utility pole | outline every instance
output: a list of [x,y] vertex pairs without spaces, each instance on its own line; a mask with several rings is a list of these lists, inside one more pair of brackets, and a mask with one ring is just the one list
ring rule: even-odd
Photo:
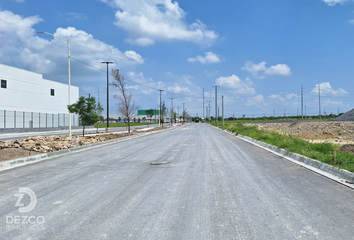
[[224,97],[222,94],[222,126],[224,126]]
[[212,101],[208,101],[209,105],[208,109],[209,113],[209,123],[211,121],[210,108],[211,110],[210,103]]
[[160,92],[160,96],[159,109],[159,125],[161,128],[161,92],[165,90],[157,90]]
[[180,117],[179,112],[179,106],[176,108],[178,108],[177,117],[177,119],[179,119],[179,115]]
[[102,62],[100,63],[105,63],[107,66],[107,123],[106,132],[110,131],[109,130],[109,80],[108,65],[110,64],[114,64],[114,62],[110,62],[106,61],[108,62]]
[[274,119],[275,117],[275,108],[274,110]]
[[181,103],[183,104],[183,124],[185,120],[185,109],[184,111],[185,107],[185,103]]
[[301,85],[301,115],[303,119],[303,85]]
[[218,108],[217,120],[218,122],[219,112],[219,105]]
[[171,100],[171,126],[173,126],[173,114],[174,116],[173,107],[173,99],[175,98],[170,98]]
[[213,89],[215,87],[215,125],[217,122],[217,118],[218,112],[217,114],[218,109],[217,104],[217,90],[218,86],[214,86],[213,85]]
[[319,117],[321,120],[321,105],[320,92],[320,84],[318,85],[319,95]]
[[208,117],[208,107],[206,105],[205,109],[206,113],[205,121],[207,121]]
[[204,111],[204,87],[203,90],[203,118],[205,118]]

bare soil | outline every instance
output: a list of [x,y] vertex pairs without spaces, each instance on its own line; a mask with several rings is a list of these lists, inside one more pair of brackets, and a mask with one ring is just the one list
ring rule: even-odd
[[3,148],[5,149],[0,149],[0,162],[10,160],[26,157],[37,155],[42,153],[27,150],[20,148]]
[[324,122],[302,122],[272,123],[268,123],[246,124],[252,126],[256,125],[260,130],[268,130],[275,131],[282,134],[303,139],[312,143],[318,143],[327,142],[335,144],[342,146],[341,151],[349,152],[354,154],[354,122],[345,122],[328,121]]

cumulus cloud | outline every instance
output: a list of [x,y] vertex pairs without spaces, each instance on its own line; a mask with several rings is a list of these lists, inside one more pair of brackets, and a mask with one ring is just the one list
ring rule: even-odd
[[287,76],[291,75],[291,69],[285,64],[278,64],[274,66],[269,67],[271,68],[266,69],[265,74],[268,75],[278,75]]
[[204,57],[199,55],[197,57],[193,58],[188,58],[188,61],[191,62],[199,62],[203,64],[210,63],[216,63],[221,61],[219,57],[215,54],[211,52],[204,52],[205,56]]
[[258,107],[265,106],[267,105],[264,100],[264,98],[262,94],[260,94],[256,96],[248,99],[246,105],[249,106],[256,106]]
[[141,55],[138,54],[134,51],[130,50],[125,52],[126,57],[127,57],[134,60],[135,61],[140,64],[143,64],[144,62],[143,57],[142,59]]
[[157,41],[179,40],[190,41],[199,44],[206,45],[210,45],[218,38],[218,34],[211,30],[209,30],[205,24],[198,20],[191,24],[186,23],[184,19],[186,14],[179,6],[178,2],[172,2],[172,0],[132,0],[128,1],[124,0],[100,0],[111,6],[118,9],[115,15],[116,19],[115,25],[128,32],[128,36],[127,41],[133,44],[144,46],[152,45]]
[[330,6],[333,6],[337,4],[344,4],[342,3],[349,1],[347,0],[321,0]]
[[299,100],[300,96],[294,93],[281,93],[277,94],[273,94],[266,98],[269,99],[269,103],[279,104],[279,105],[283,107],[286,106],[291,106],[292,108],[296,108],[298,105]]
[[333,89],[329,82],[325,82],[323,83],[317,84],[315,88],[310,92],[317,95],[319,91],[319,85],[320,87],[320,92],[322,96],[339,96],[349,94],[349,93],[341,88],[340,88],[337,90]]
[[272,66],[268,68],[266,66],[266,62],[264,61],[258,64],[256,64],[251,61],[247,61],[242,69],[243,70],[250,72],[255,78],[265,78],[265,76],[258,76],[259,72],[263,72],[266,75],[276,75],[287,76],[291,75],[291,69],[285,64],[279,64]]
[[157,89],[164,89],[164,92],[168,92],[172,93],[190,95],[196,96],[200,94],[200,89],[190,81],[191,76],[185,75],[180,76],[170,73],[165,73],[165,77],[170,80],[167,82],[155,81],[151,78],[147,79],[142,72],[138,73],[134,72],[129,72],[127,75],[127,79],[129,83],[130,87],[140,91],[145,94],[150,94],[155,92],[156,94]]
[[[66,45],[68,44],[64,41],[45,34],[37,34],[32,26],[44,20],[36,16],[22,17],[9,11],[0,11],[0,56],[4,63],[28,66],[32,70],[43,74],[50,73],[54,75],[59,72],[65,72],[64,69],[67,68],[66,61],[62,61],[67,57]],[[94,38],[92,35],[84,31],[76,29],[72,27],[66,28],[59,28],[52,34],[70,40],[72,63],[77,59],[98,68],[102,68],[101,61],[112,61],[121,66],[125,67],[134,66],[144,63],[143,58],[137,53],[133,51],[127,51],[124,53],[114,47]],[[82,64],[72,68],[73,75],[80,68],[82,69],[86,66]],[[85,73],[81,71],[81,76]]]
[[253,82],[248,79],[246,81],[242,81],[239,77],[235,75],[231,75],[231,76],[224,77],[220,77],[217,79],[216,80],[216,85],[218,85],[224,88],[228,88],[233,90],[235,93],[240,94],[250,95],[256,93],[254,88],[251,86],[253,86]]

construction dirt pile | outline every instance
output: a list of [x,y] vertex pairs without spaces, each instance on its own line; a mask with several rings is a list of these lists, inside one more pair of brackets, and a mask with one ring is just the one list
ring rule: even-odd
[[331,121],[354,121],[354,109],[351,110],[341,115],[333,120]]
[[94,135],[88,135],[84,137],[76,135],[70,137],[66,135],[58,136],[45,136],[31,137],[22,139],[14,140],[0,141],[0,149],[13,148],[21,148],[25,150],[43,153],[56,151],[94,143],[101,142],[121,137],[128,136],[128,133],[122,133],[120,134],[116,134]]
[[300,138],[313,142],[330,142],[342,145],[347,144],[354,144],[354,122],[338,122],[331,121],[327,122],[308,122],[274,123],[268,123],[246,124],[244,125],[252,126],[257,125],[259,130],[273,130],[278,132],[282,134]]
[[9,160],[36,155],[43,153],[51,152],[75,147],[114,139],[131,135],[135,134],[137,133],[119,133],[121,134],[88,135],[84,137],[77,135],[70,137],[66,135],[58,136],[45,136],[31,137],[22,139],[14,140],[0,141],[0,162]]

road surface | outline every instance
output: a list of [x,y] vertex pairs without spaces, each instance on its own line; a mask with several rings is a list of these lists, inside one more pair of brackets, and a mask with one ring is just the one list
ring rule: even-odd
[[[350,189],[214,128],[209,125],[200,123],[177,127],[163,132],[153,133],[135,139],[70,154],[6,171],[0,172],[0,239],[6,239],[183,239],[187,240],[212,239],[354,239],[354,191]],[[30,194],[19,187],[27,187],[35,194],[37,202],[35,206],[30,205]],[[33,210],[23,213],[19,212],[21,203],[27,208],[32,206]],[[25,223],[24,216],[28,216],[28,224]],[[18,197],[21,191],[23,198]]]

